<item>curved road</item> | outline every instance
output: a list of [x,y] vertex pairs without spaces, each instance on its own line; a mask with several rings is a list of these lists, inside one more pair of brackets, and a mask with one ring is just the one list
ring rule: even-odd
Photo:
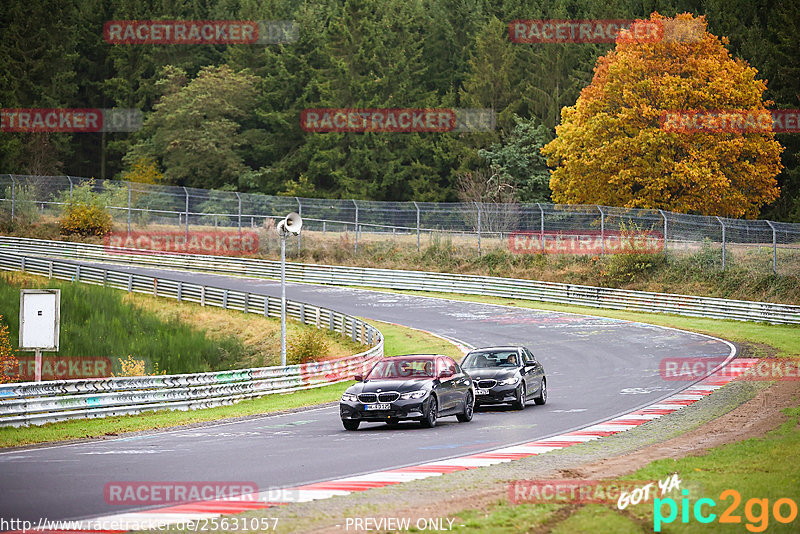
[[[327,286],[288,284],[287,297],[371,319],[398,323],[458,339],[475,346],[495,344],[526,344],[544,364],[548,378],[548,403],[544,406],[530,406],[521,412],[502,409],[480,410],[470,424],[460,424],[453,418],[442,419],[435,429],[425,430],[412,425],[395,430],[380,424],[364,424],[358,432],[344,432],[335,406],[188,429],[152,433],[131,437],[0,453],[0,517],[32,520],[84,518],[137,509],[105,504],[102,492],[106,483],[118,481],[244,481],[256,483],[261,490],[292,486],[463,455],[554,435],[606,419],[656,401],[688,386],[688,382],[663,381],[659,375],[659,361],[668,357],[717,357],[730,355],[731,345],[697,334],[619,320]],[[269,295],[280,295],[279,282],[113,265],[117,269]]]

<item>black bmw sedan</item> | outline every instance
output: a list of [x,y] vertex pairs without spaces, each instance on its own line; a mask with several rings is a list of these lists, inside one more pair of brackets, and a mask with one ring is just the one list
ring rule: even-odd
[[392,424],[405,420],[417,420],[423,427],[432,428],[439,417],[455,415],[460,422],[467,422],[472,419],[475,399],[473,384],[470,378],[453,359],[442,355],[406,355],[380,359],[365,377],[356,376],[357,383],[346,390],[340,401],[340,414],[345,430],[357,430],[361,422],[381,422]]
[[476,405],[509,403],[518,409],[524,409],[529,399],[539,406],[545,404],[547,399],[547,379],[542,365],[527,348],[517,346],[513,347],[490,347],[473,350],[466,355],[461,364],[463,368],[473,379],[475,386]]

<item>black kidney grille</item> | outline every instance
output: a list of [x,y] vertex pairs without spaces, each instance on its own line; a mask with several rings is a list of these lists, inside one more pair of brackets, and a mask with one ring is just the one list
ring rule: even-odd
[[489,389],[493,387],[497,384],[497,381],[493,379],[484,379],[486,380],[482,380],[478,381],[478,387],[481,389]]
[[399,397],[399,393],[395,392],[386,392],[378,394],[378,400],[383,403],[396,401]]
[[363,403],[373,403],[377,402],[377,400],[378,396],[374,393],[363,393],[358,396],[359,401]]

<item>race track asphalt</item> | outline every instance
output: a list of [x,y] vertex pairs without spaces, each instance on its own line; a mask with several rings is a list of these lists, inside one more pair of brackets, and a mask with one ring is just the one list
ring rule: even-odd
[[[32,520],[85,518],[145,508],[108,505],[103,498],[104,485],[118,481],[253,481],[261,490],[291,486],[464,455],[562,433],[647,405],[687,387],[689,382],[663,380],[658,372],[660,360],[675,357],[728,357],[731,345],[702,335],[620,320],[329,286],[287,284],[287,297],[370,319],[392,322],[455,338],[473,346],[504,344],[528,346],[545,366],[548,379],[548,404],[517,411],[501,408],[479,410],[471,423],[459,423],[452,417],[441,420],[435,429],[422,429],[411,423],[394,430],[381,424],[364,424],[357,433],[343,430],[336,405],[240,421],[105,440],[0,453],[0,517]],[[116,269],[279,297],[279,282],[114,265]]]

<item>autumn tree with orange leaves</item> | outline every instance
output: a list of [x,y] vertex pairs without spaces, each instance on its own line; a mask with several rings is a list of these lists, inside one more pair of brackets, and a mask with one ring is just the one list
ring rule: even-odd
[[691,133],[661,129],[660,118],[664,111],[763,110],[773,103],[762,99],[767,82],[756,79],[757,71],[742,60],[732,58],[725,47],[728,42],[707,32],[705,18],[684,14],[672,19],[654,13],[649,24],[656,23],[663,32],[662,38],[637,40],[629,33],[621,33],[614,49],[598,60],[592,83],[583,90],[574,106],[563,108],[556,139],[541,149],[553,170],[550,182],[553,201],[561,203],[588,203],[635,208],[658,208],[687,213],[755,218],[761,206],[778,199],[779,191],[775,177],[781,170],[780,155],[782,148],[772,132],[706,131]]

